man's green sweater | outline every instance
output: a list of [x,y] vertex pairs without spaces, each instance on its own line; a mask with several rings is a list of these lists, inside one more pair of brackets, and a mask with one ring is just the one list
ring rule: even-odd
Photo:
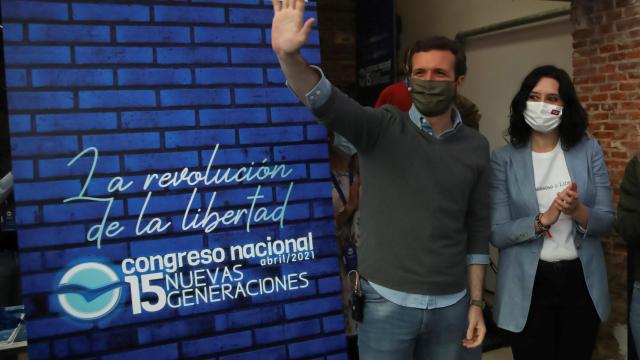
[[396,290],[415,294],[444,295],[459,292],[467,287],[467,254],[488,254],[490,230],[490,213],[488,205],[489,147],[487,140],[475,130],[462,126],[449,136],[437,138],[425,133],[411,122],[409,115],[390,106],[376,109],[362,107],[333,87],[329,100],[312,111],[326,126],[347,138],[359,150],[362,178],[362,194],[360,202],[361,242],[358,258],[360,274],[372,282]]

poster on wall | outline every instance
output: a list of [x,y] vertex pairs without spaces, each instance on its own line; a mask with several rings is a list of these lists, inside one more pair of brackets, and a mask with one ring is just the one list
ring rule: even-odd
[[[326,131],[287,89],[270,45],[271,0],[217,0],[184,2],[146,1],[6,1],[1,2],[7,95],[21,275],[30,358],[173,359],[182,358],[245,359],[346,358],[343,317],[327,156]],[[316,30],[303,54],[313,63],[320,63],[319,37]],[[309,13],[315,17],[314,3],[309,3]]]
[[357,41],[358,45],[357,60],[358,86],[358,100],[362,105],[373,106],[378,96],[383,89],[395,81],[397,38],[395,1],[379,0],[357,0],[358,21]]

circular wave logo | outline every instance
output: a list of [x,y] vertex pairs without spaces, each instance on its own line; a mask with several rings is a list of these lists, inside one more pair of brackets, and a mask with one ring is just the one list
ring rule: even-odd
[[115,272],[111,268],[104,264],[96,262],[88,262],[76,265],[67,271],[62,277],[58,285],[58,299],[62,307],[69,315],[82,320],[94,320],[103,317],[113,310],[117,304],[121,294],[121,289],[122,283]]

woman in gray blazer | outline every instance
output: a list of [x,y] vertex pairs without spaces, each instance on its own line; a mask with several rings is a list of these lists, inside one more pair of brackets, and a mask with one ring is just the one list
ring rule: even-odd
[[511,340],[514,359],[590,359],[594,348],[599,324],[608,317],[610,310],[605,262],[600,239],[611,230],[614,217],[609,180],[601,149],[596,140],[587,135],[587,114],[579,101],[569,75],[564,70],[551,66],[540,66],[527,75],[511,104],[509,144],[498,149],[492,155],[491,205],[492,219],[492,242],[500,251],[495,308],[495,317],[499,326],[512,334]]

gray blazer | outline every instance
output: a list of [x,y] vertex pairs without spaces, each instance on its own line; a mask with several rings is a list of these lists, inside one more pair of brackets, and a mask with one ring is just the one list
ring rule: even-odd
[[[492,222],[492,244],[499,249],[499,265],[494,315],[498,326],[509,331],[518,332],[522,331],[526,322],[530,306],[535,275],[544,239],[535,237],[534,220],[539,211],[534,182],[533,164],[530,145],[517,148],[507,145],[500,148],[493,153],[491,161],[492,173],[490,185]],[[610,184],[601,149],[596,140],[586,136],[576,145],[564,154],[571,179],[576,182],[579,195],[583,204],[589,208],[589,218],[586,233],[576,232],[575,242],[584,272],[586,283],[592,300],[601,320],[606,320],[610,313],[610,306],[605,261],[600,239],[611,230],[614,219]]]

